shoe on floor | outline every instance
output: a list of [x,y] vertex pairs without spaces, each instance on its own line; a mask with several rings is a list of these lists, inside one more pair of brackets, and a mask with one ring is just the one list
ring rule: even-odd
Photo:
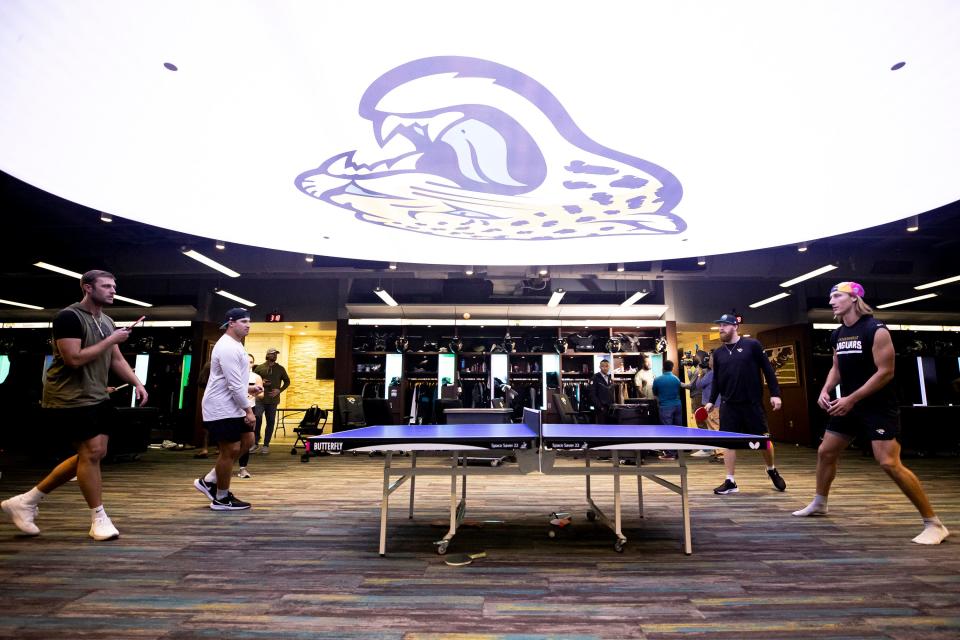
[[9,515],[15,525],[22,533],[33,536],[40,534],[40,530],[34,522],[38,512],[38,506],[26,504],[21,494],[0,503],[0,508],[4,512]]
[[244,467],[241,467],[237,475],[239,478],[246,479],[251,478],[253,477],[251,473]]
[[786,488],[786,484],[784,480],[780,475],[777,469],[775,468],[767,472],[775,487],[778,491],[783,492]]
[[260,448],[259,453],[264,454],[264,455],[269,454],[270,450],[269,446],[264,446]]
[[255,444],[249,449],[249,453],[257,453],[261,448],[259,444]]
[[699,450],[692,453],[691,452],[691,457],[696,457],[698,458],[703,457],[707,457],[713,454],[706,450]]
[[709,462],[714,463],[724,463],[724,457],[721,455],[712,455],[709,460]]
[[193,486],[210,500],[214,500],[216,495],[216,483],[207,483],[203,477],[197,479],[193,481]]
[[103,541],[116,539],[120,536],[119,532],[113,524],[109,517],[105,516],[95,518],[92,523],[89,534],[94,540]]
[[251,504],[237,499],[231,492],[226,497],[219,499],[214,498],[210,505],[211,510],[221,510],[225,511],[230,510],[243,510],[251,508]]
[[718,495],[723,495],[740,492],[739,491],[737,484],[733,481],[726,479],[723,484],[719,486],[714,489],[714,493]]

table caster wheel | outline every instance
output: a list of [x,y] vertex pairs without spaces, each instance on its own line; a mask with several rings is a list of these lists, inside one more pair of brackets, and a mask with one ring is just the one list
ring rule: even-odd
[[308,454],[303,454],[302,456],[301,454],[300,460],[302,463],[306,463],[309,461],[310,457]]
[[615,543],[614,547],[615,551],[619,553],[623,553],[625,544],[627,542],[624,540],[619,540]]
[[556,538],[558,534],[556,530],[552,529],[548,530],[547,535],[549,538],[554,539]]
[[447,552],[449,541],[444,541],[436,544],[436,548],[438,555],[443,555]]
[[589,510],[586,512],[586,516],[587,520],[592,522],[596,520],[596,514],[593,510]]
[[297,454],[297,450],[296,447],[292,447],[290,453],[291,455],[295,455]]
[[495,467],[499,466],[500,460],[495,458],[490,461],[490,465],[491,467]]

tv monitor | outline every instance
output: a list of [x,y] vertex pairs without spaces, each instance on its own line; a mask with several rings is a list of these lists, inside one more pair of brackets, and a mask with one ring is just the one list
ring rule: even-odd
[[316,371],[316,379],[321,380],[330,380],[334,379],[334,358],[317,358]]

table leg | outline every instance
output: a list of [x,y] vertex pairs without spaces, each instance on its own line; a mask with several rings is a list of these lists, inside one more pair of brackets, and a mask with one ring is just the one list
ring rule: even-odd
[[681,450],[678,453],[678,461],[680,468],[681,494],[683,516],[684,534],[684,551],[686,555],[692,555],[692,542],[689,499],[688,494],[687,469],[685,457],[685,452]]
[[385,456],[383,479],[383,491],[381,505],[380,539],[379,552],[380,556],[384,556],[386,551],[386,538],[387,520],[390,490],[389,485],[391,466],[392,452],[387,452]]
[[417,455],[414,450],[411,454],[411,463],[410,486],[409,509],[408,518],[413,520],[414,511],[415,489],[415,482],[416,476],[415,472],[417,459]]

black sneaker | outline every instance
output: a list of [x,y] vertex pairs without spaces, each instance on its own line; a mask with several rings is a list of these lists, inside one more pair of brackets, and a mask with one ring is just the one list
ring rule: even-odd
[[784,480],[780,475],[777,469],[775,468],[771,470],[768,470],[768,474],[772,481],[776,489],[781,492],[785,491],[786,488],[786,484]]
[[214,498],[209,507],[213,510],[243,510],[251,508],[251,504],[238,499],[231,493],[228,494],[225,498],[219,499]]
[[214,500],[216,495],[217,488],[216,483],[209,483],[205,481],[204,477],[201,477],[193,481],[193,486],[210,500]]
[[719,486],[714,489],[714,493],[718,495],[723,495],[740,492],[739,491],[737,484],[733,481],[726,479],[723,484]]

